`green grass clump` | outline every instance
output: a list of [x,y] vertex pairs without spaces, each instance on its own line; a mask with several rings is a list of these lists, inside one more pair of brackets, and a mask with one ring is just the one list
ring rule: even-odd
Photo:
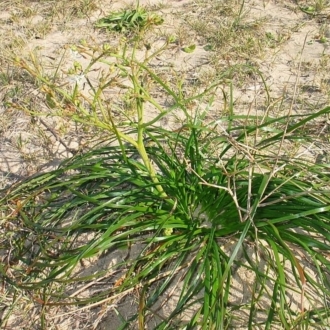
[[[6,262],[0,269],[3,280],[14,291],[28,292],[39,299],[44,308],[61,305],[104,305],[135,292],[137,300],[131,316],[123,319],[120,329],[132,327],[144,329],[151,321],[154,329],[223,329],[237,327],[273,329],[277,327],[285,329],[312,326],[323,327],[329,324],[328,308],[330,264],[327,257],[330,249],[330,219],[329,168],[324,164],[316,164],[291,151],[292,146],[306,147],[317,142],[316,137],[304,134],[305,127],[329,114],[330,106],[305,116],[289,115],[273,118],[266,113],[262,117],[250,115],[235,115],[231,96],[230,111],[213,121],[206,122],[208,111],[201,107],[206,98],[210,109],[219,82],[205,88],[201,93],[188,98],[176,91],[172,84],[151,69],[150,61],[165,50],[170,42],[169,38],[161,47],[141,60],[135,58],[135,49],[129,54],[126,47],[122,54],[108,47],[92,48],[90,64],[82,72],[90,89],[89,97],[80,92],[78,84],[66,90],[55,75],[52,80],[18,57],[15,64],[29,73],[41,87],[48,115],[54,111],[76,124],[97,127],[105,137],[106,142],[64,161],[57,169],[31,177],[1,192],[0,206],[2,229],[7,232],[1,248],[6,252]],[[115,120],[120,107],[102,98],[109,88],[114,89],[124,85],[130,96],[131,107],[136,114],[119,123]],[[87,259],[96,261],[106,254],[113,254],[124,250],[127,256],[109,265],[108,269],[88,275],[78,272],[77,267]],[[107,287],[86,297],[66,293],[73,284],[91,286],[108,274],[112,274]],[[242,270],[251,273],[250,295],[242,300],[236,299],[237,289],[234,284]],[[163,117],[180,112],[185,118],[181,129],[173,130],[156,126]],[[168,314],[162,315],[157,312],[178,279],[177,295]],[[104,70],[95,86],[88,80],[88,74],[98,62],[109,65],[110,70]],[[148,86],[165,94],[169,106],[165,107],[153,95]],[[155,112],[154,118],[146,117],[147,105]],[[194,102],[201,104],[193,112],[186,109]],[[45,315],[40,322],[44,328],[48,321]],[[57,287],[57,291],[48,290],[50,286]],[[132,248],[137,249],[131,258]],[[29,111],[35,116],[42,114]]]
[[[152,317],[156,304],[160,303],[178,273],[181,277],[180,296],[170,314],[158,322],[155,329],[172,329],[176,327],[215,329],[225,328],[248,321],[250,329],[259,326],[270,329],[276,325],[284,327],[307,324],[312,320],[318,324],[326,324],[328,316],[327,308],[320,308],[320,303],[325,302],[329,294],[328,285],[330,266],[326,256],[330,249],[330,199],[325,187],[329,185],[329,176],[324,167],[295,160],[275,159],[262,153],[242,153],[236,148],[246,137],[246,132],[254,134],[258,126],[243,127],[238,138],[220,138],[211,127],[200,128],[196,123],[188,127],[184,135],[156,128],[144,131],[149,144],[145,149],[156,170],[156,180],[151,178],[149,169],[136,158],[136,148],[127,145],[124,150],[119,146],[101,147],[63,162],[58,169],[29,179],[14,186],[3,195],[1,203],[8,228],[16,228],[9,232],[11,251],[7,269],[2,269],[3,279],[17,288],[39,292],[52,283],[63,285],[72,282],[90,281],[104,274],[104,271],[87,278],[73,272],[77,264],[87,258],[98,258],[103,254],[142,245],[135,258],[117,262],[108,271],[118,271],[122,280],[103,292],[87,298],[48,296],[46,304],[84,304],[108,301],[120,294],[136,289],[139,293],[140,304],[132,317],[123,324],[122,329],[138,321],[144,324]],[[236,270],[241,267],[255,274],[251,298],[243,303],[234,303],[232,283]],[[188,307],[196,306],[190,321],[179,322]],[[284,132],[269,138],[268,142],[276,147],[284,136]],[[297,307],[290,305],[294,293],[301,297]],[[254,260],[246,252],[250,245],[257,256]],[[230,239],[232,243],[230,251],[223,247],[223,243]],[[329,112],[328,108],[306,120]],[[306,259],[309,269],[313,269],[314,277],[306,270]],[[266,299],[268,305],[261,307],[261,300]],[[247,319],[240,313],[245,311],[249,315]],[[213,154],[209,150],[220,151]]]
[[163,23],[163,19],[157,14],[152,14],[147,11],[142,7],[139,7],[135,9],[129,9],[112,13],[105,17],[97,21],[95,25],[98,28],[104,28],[110,31],[113,31],[125,33],[134,32],[138,32],[154,25],[159,25]]

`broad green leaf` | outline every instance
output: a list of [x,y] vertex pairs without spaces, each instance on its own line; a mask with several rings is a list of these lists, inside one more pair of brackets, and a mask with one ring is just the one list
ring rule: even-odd
[[195,51],[196,47],[196,45],[194,44],[191,45],[183,48],[181,49],[186,53],[191,53]]

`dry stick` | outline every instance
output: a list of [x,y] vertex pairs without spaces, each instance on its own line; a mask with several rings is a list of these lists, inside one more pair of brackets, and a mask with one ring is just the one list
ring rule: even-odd
[[115,272],[111,272],[113,273],[107,274],[101,277],[96,280],[91,282],[79,289],[69,296],[71,298],[75,297],[76,296],[80,293],[84,291],[88,288],[94,285],[95,284],[96,284],[106,278],[115,274]]
[[[233,181],[234,191],[229,187],[230,183],[230,178],[228,181],[228,188],[226,189],[232,197],[237,207],[241,210],[245,212],[244,218],[239,210],[240,221],[243,222],[247,220],[250,216],[251,202],[252,190],[252,186],[253,166],[256,165],[261,173],[263,172],[261,168],[252,155],[249,150],[257,152],[257,150],[252,147],[236,141],[226,130],[225,128],[218,123],[219,127],[222,129],[224,136],[227,140],[236,150],[241,152],[248,158],[249,162],[249,177],[248,194],[247,209],[245,210],[238,206],[238,202],[236,194],[236,183],[235,178]],[[194,172],[203,182],[202,184],[206,185],[206,181],[201,178]],[[225,187],[220,187],[223,189]],[[252,219],[250,219],[252,222],[253,223]],[[211,185],[207,183],[207,185]]]
[[201,181],[200,184],[216,188],[224,190],[228,192],[232,198],[234,202],[239,213],[239,215],[241,222],[243,222],[243,218],[241,212],[242,211],[246,213],[247,211],[247,210],[239,206],[236,194],[234,193],[233,192],[229,186],[230,186],[230,178],[228,181],[228,187],[221,186],[213,184],[211,184],[206,181],[189,165],[188,161],[184,158],[184,161],[189,169],[189,171],[193,172]]
[[65,148],[66,150],[74,155],[78,152],[77,150],[69,147],[66,144],[58,135],[55,130],[51,127],[41,118],[39,118],[40,123],[45,126],[48,131],[54,136],[56,140],[62,144]]
[[[306,149],[307,150],[302,151],[301,153],[297,155],[297,158],[300,158],[303,154],[308,153],[311,149],[312,147],[316,145],[317,141],[313,141]],[[328,126],[330,124],[326,123],[325,123],[320,131],[317,135],[318,138],[322,135],[324,131]]]
[[[259,249],[258,230],[251,216],[252,193],[252,187],[254,168],[254,163],[250,161],[249,163],[248,170],[248,184],[247,205],[247,212],[243,220],[245,221],[249,218],[254,228],[255,234],[255,239],[257,251],[257,259],[259,256]],[[259,129],[258,130],[258,125],[259,123],[257,121],[257,129],[255,130],[254,141],[254,145],[256,145],[257,138]],[[256,110],[258,109],[257,104],[257,95],[261,94],[258,91],[258,94],[256,93],[254,97],[254,101]],[[252,101],[248,111],[248,115],[249,117],[252,107]],[[256,163],[256,164],[259,169],[262,174],[263,172],[258,163]],[[248,137],[246,130],[245,131],[245,141],[247,141],[247,137]],[[266,115],[265,111],[263,119],[262,117],[262,123],[264,120]]]
[[[287,165],[285,164],[282,165],[278,168],[276,168],[280,157],[280,153],[282,149],[284,142],[289,123],[288,121],[287,121],[281,141],[278,150],[277,155],[275,159],[275,163],[267,181],[267,186],[271,179],[274,175],[276,173],[284,167]],[[294,86],[294,90],[292,100],[289,108],[288,117],[291,115],[294,103],[296,99],[297,93],[297,88],[300,77],[301,66],[302,60],[302,54],[305,47],[308,34],[308,32],[305,37],[302,50],[300,56],[298,68],[298,74],[297,74]],[[260,199],[261,202],[265,200],[265,196],[262,196],[264,197]],[[267,197],[271,195],[272,193],[271,191],[267,196]]]
[[[307,33],[304,40],[303,47],[301,51],[298,67],[298,71],[295,82],[294,87],[293,95],[288,114],[288,118],[292,113],[292,111],[295,100],[296,102],[297,92],[297,87],[299,82],[301,69],[302,58],[302,54],[305,48],[307,39],[308,33]],[[286,134],[287,128],[288,130],[289,121],[287,121],[286,126],[284,130],[284,133],[281,140],[276,159],[273,171],[276,171],[275,168],[278,162],[279,156],[282,149],[282,148]],[[273,176],[274,172],[272,172],[270,176],[270,178]]]
[[[312,190],[312,188],[308,188],[307,191],[302,192],[287,196],[288,195],[282,196],[279,198],[270,202],[260,204],[259,206],[261,207],[265,207],[271,205],[277,204],[278,202],[282,202],[291,199],[295,199],[295,198],[307,195],[310,195],[311,193],[318,194],[321,192]],[[330,193],[330,190],[322,190],[322,193]]]
[[[289,110],[288,117],[291,115],[294,103],[296,99],[297,93],[297,88],[300,77],[302,58],[302,54],[305,48],[308,34],[308,32],[305,37],[302,50],[300,56],[298,67],[298,74],[297,74],[294,86],[294,90],[292,99]],[[269,182],[272,177],[279,171],[284,167],[287,165],[285,164],[284,164],[278,168],[276,168],[280,155],[283,145],[287,129],[288,129],[289,122],[287,121],[283,136],[282,136],[279,148],[278,149],[276,160],[272,170],[269,176],[268,181]],[[265,197],[264,195],[262,199],[260,199],[261,203],[269,197],[272,193],[276,191],[280,187],[277,187],[266,196]],[[291,178],[287,180],[288,182]],[[285,184],[285,182],[281,184]],[[265,204],[260,204],[263,205]]]
[[[297,93],[297,88],[300,76],[302,59],[302,55],[306,45],[306,41],[307,39],[308,33],[307,33],[304,40],[303,46],[301,51],[300,56],[298,67],[298,74],[297,74],[295,82],[293,95],[291,103],[289,110],[288,117],[291,115],[294,103],[296,99]],[[301,313],[305,312],[304,311],[304,307],[303,305],[305,293],[306,280],[305,277],[304,272],[298,261],[294,258],[298,272],[300,277],[302,290],[301,293]],[[274,167],[272,172],[268,180],[273,176],[276,171],[275,167],[276,167],[279,158],[279,154],[282,148],[284,141],[287,129],[288,129],[289,121],[287,121],[284,133],[281,140],[276,159]]]
[[180,277],[180,278],[177,282],[173,287],[171,291],[167,294],[167,296],[164,300],[160,305],[159,307],[154,310],[153,311],[150,307],[150,311],[155,314],[162,319],[162,318],[157,312],[163,308],[164,306],[169,300],[173,295],[173,294],[181,282],[184,277],[185,277],[186,273],[183,273]]
[[245,145],[242,143],[238,142],[227,132],[225,128],[221,126],[219,122],[217,122],[218,126],[222,129],[223,133],[223,135],[232,146],[243,153],[249,160],[250,162],[254,163],[255,161],[254,157],[251,154],[249,150],[249,149],[253,151],[257,151],[256,149],[247,145]]
[[[222,129],[227,140],[235,149],[236,150],[241,151],[248,159],[250,163],[249,164],[249,192],[251,192],[251,184],[250,180],[252,180],[252,165],[256,165],[261,173],[263,173],[262,169],[251,154],[249,150],[256,152],[259,151],[254,148],[242,143],[238,142],[220,125],[218,126]],[[250,195],[249,199],[250,197],[251,199],[251,193]],[[234,180],[234,184],[235,186],[235,182]],[[249,210],[249,206],[247,209]],[[246,221],[246,216],[245,219]]]
[[[173,273],[172,269],[169,271],[165,272],[148,281],[144,283],[139,284],[125,291],[120,293],[104,299],[95,303],[85,306],[77,310],[57,315],[50,318],[48,319],[53,319],[72,314],[84,310],[96,307],[103,304],[111,301],[117,298],[120,298],[135,290],[144,286],[145,285],[149,285],[160,280],[161,279]],[[47,306],[53,306],[72,305],[76,303],[48,303]],[[178,272],[183,269],[190,266],[192,262],[193,261],[190,262],[185,264],[179,267],[178,268],[176,272]],[[116,307],[116,304],[112,304],[112,305],[108,307]]]

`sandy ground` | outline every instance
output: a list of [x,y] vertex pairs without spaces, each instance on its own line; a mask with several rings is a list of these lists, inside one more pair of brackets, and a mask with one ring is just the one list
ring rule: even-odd
[[[302,114],[314,107],[319,109],[328,103],[330,75],[327,65],[330,59],[329,41],[320,40],[321,36],[329,37],[328,18],[324,13],[318,21],[301,12],[293,1],[266,1],[256,0],[245,2],[246,14],[250,20],[265,20],[264,29],[271,35],[282,40],[273,47],[271,43],[264,53],[244,58],[239,61],[257,66],[261,75],[255,75],[234,86],[235,112],[242,113],[253,112],[259,114],[264,110],[265,100],[269,93],[273,101],[273,114],[278,110],[277,101],[281,99],[293,113]],[[56,167],[61,160],[72,155],[73,151],[80,150],[90,143],[93,134],[83,134],[79,131],[75,131],[65,123],[53,118],[45,118],[44,122],[34,125],[29,116],[16,112],[6,105],[8,101],[15,102],[13,95],[8,95],[8,86],[0,83],[0,96],[2,100],[0,107],[0,120],[2,128],[0,134],[0,186],[5,186],[25,176]],[[107,12],[125,6],[122,1],[101,1],[102,6],[87,18],[79,18],[65,23],[65,30],[55,24],[42,35],[30,36],[19,55],[28,58],[33,53],[46,70],[52,70],[60,60],[64,69],[71,66],[74,61],[78,61],[85,67],[89,61],[70,48],[82,39],[100,44],[108,42],[107,35],[94,28],[93,23]],[[92,309],[57,309],[49,312],[54,323],[54,329],[118,329],[121,323],[118,311],[127,318],[132,312],[138,301],[133,292],[117,302]],[[158,58],[153,65],[173,64],[175,70],[186,77],[203,79],[208,74],[214,74],[216,67],[210,63],[210,52],[204,49],[205,44],[192,32],[196,49],[192,54],[175,49]],[[167,0],[165,5],[158,10],[166,20],[159,30],[174,31],[184,24],[184,13],[193,12],[194,2],[186,0]],[[232,298],[243,303],[250,298],[254,277],[252,273],[238,269],[232,286],[237,289]],[[10,20],[16,8],[0,13],[0,40],[6,41],[9,32],[27,39],[23,25],[15,31],[10,31]],[[125,256],[119,254],[105,256],[96,262],[92,261],[86,263],[84,273],[92,272],[96,269],[105,269]],[[7,329],[23,329],[24,315],[28,315],[33,322],[38,319],[39,308],[34,308],[34,312],[25,311],[21,314],[13,316],[8,322]],[[179,274],[177,281],[169,291],[171,299],[154,314],[160,316],[168,314],[175,301],[175,294],[180,278]],[[327,156],[325,150],[314,146],[310,153],[311,157],[318,157],[322,159]],[[40,15],[32,16],[29,19],[32,25],[42,24],[46,18]],[[77,78],[82,87],[87,77],[72,77],[72,81],[67,80],[67,84],[74,84]],[[172,129],[177,128],[177,120],[168,119],[165,124]],[[158,0],[146,1],[141,0],[139,4],[158,5]],[[99,70],[95,70],[88,78],[92,81],[97,80]],[[292,303],[299,305],[301,296],[293,294]],[[38,99],[38,91],[30,86],[25,92],[34,94]],[[236,61],[229,58],[221,65],[229,65]],[[148,329],[152,329],[157,317],[148,324]],[[223,101],[219,99],[213,107],[222,106]],[[28,2],[27,6],[38,6],[37,2]],[[13,77],[10,88],[15,88],[15,81]],[[25,324],[24,329],[37,329]],[[245,329],[244,325],[237,325],[236,329]],[[191,317],[188,312],[182,319]],[[218,115],[216,111],[212,115],[213,119]],[[253,257],[253,249],[247,253]],[[86,287],[85,294],[90,293]]]

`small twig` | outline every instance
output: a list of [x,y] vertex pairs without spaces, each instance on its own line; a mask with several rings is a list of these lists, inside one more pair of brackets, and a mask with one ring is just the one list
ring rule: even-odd
[[307,196],[311,194],[311,193],[318,194],[322,193],[322,194],[326,193],[330,193],[330,191],[329,190],[325,190],[321,192],[319,191],[314,191],[310,188],[305,191],[291,195],[285,195],[277,199],[270,202],[262,203],[258,206],[263,207],[264,207],[275,204],[279,202],[288,201],[286,200],[292,199],[303,196],[307,195]]
[[[317,141],[314,140],[306,149],[296,156],[296,158],[300,158],[303,155],[309,152],[310,152],[311,148],[316,145]],[[325,123],[320,131],[318,132],[317,137],[318,138],[323,134],[324,130],[328,127],[328,123]]]
[[[122,296],[123,297],[133,291],[146,285],[149,285],[162,279],[173,273],[173,270],[172,270],[165,272],[148,281],[139,284],[134,287],[133,287],[122,292],[94,303],[83,307],[78,310],[76,310],[50,317],[49,319],[54,319],[72,314],[77,312],[80,311],[93,308],[101,305],[105,303],[108,303],[118,298],[119,300]],[[74,305],[78,303],[48,303],[47,306],[55,306],[70,305]],[[179,267],[176,271],[178,272],[183,269],[187,267],[189,267],[192,262],[193,261],[191,261]],[[113,308],[117,306],[116,304],[111,304],[113,305],[108,306]]]
[[66,143],[59,137],[55,130],[51,127],[41,118],[39,118],[40,123],[44,126],[45,126],[48,131],[54,136],[56,140],[64,146],[66,150],[74,155],[77,154],[78,150],[68,147]]
[[228,180],[228,187],[221,186],[213,184],[211,184],[206,181],[189,165],[188,161],[184,158],[184,163],[185,161],[187,168],[188,166],[189,171],[193,172],[201,181],[200,184],[216,188],[224,190],[228,192],[232,198],[235,204],[239,214],[240,220],[242,223],[243,221],[243,219],[241,211],[245,212],[246,214],[247,210],[239,206],[238,201],[236,196],[230,187],[230,180]]
[[75,297],[76,296],[80,293],[84,291],[88,288],[101,281],[106,278],[107,278],[115,273],[114,271],[113,273],[109,274],[107,274],[101,277],[94,281],[93,281],[82,287],[69,296],[71,298]]
[[[308,32],[305,37],[301,53],[300,54],[299,62],[298,67],[298,72],[296,76],[292,100],[290,105],[288,115],[288,119],[292,114],[293,106],[295,103],[297,97],[298,91],[297,93],[298,88],[298,84],[300,79],[302,60],[302,55],[305,48],[308,34]],[[273,170],[269,178],[273,177],[274,173],[280,157],[280,153],[282,149],[287,132],[289,125],[289,120],[287,120],[283,134],[278,149],[277,155],[273,169]]]

